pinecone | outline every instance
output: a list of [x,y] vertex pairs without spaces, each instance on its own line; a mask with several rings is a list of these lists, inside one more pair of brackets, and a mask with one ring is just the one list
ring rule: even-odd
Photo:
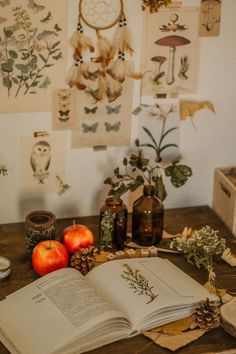
[[199,327],[205,329],[212,329],[218,327],[220,324],[220,316],[219,303],[215,301],[210,301],[208,297],[206,300],[204,300],[200,301],[197,307],[194,312],[193,317],[194,324],[195,324]]
[[78,270],[84,275],[86,275],[95,265],[96,256],[97,252],[97,249],[93,247],[89,247],[87,248],[83,248],[79,249],[76,253],[71,256],[70,261],[70,267],[72,267]]

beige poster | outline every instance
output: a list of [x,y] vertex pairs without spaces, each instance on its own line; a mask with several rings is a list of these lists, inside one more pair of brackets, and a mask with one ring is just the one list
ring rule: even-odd
[[38,132],[33,136],[28,136],[22,137],[22,185],[24,192],[58,192],[61,184],[65,176],[65,143],[64,134],[60,132],[50,134],[43,132]]
[[131,119],[132,109],[133,87],[133,80],[127,78],[123,84],[122,94],[115,101],[110,102],[106,99],[100,102],[95,102],[93,98],[84,91],[78,91],[77,96],[77,129],[72,131],[72,148],[90,147],[99,146],[126,146],[130,144]]
[[172,94],[185,94],[196,93],[198,84],[199,54],[199,41],[198,37],[199,19],[199,9],[196,7],[182,7],[178,9],[161,9],[156,13],[151,14],[147,11],[143,12],[144,19],[143,34],[143,46],[142,51],[143,55],[142,62],[142,67],[144,74],[142,85],[142,91],[143,95],[150,95],[163,93]]
[[219,36],[220,30],[221,8],[221,0],[201,0],[200,13],[200,22],[199,35],[203,37],[210,37]]
[[4,0],[0,2],[0,94],[1,98],[0,109],[0,113],[5,112],[24,112],[47,111],[51,110],[52,101],[51,98],[51,89],[65,86],[65,80],[67,49],[68,0]]
[[76,89],[60,89],[58,90],[53,90],[53,98],[52,117],[52,126],[53,130],[73,130],[76,126]]

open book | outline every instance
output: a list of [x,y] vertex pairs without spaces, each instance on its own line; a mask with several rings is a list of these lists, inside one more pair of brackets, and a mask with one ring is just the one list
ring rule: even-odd
[[215,296],[210,294],[206,289],[167,260],[156,257],[153,258],[124,259],[107,262],[95,268],[84,277],[77,270],[70,268],[65,268],[51,273],[35,281],[10,295],[0,303],[0,337],[3,343],[12,354],[64,354],[81,353],[123,338],[135,335],[153,327],[185,317],[191,314],[196,304],[202,299],[208,298],[217,300]]

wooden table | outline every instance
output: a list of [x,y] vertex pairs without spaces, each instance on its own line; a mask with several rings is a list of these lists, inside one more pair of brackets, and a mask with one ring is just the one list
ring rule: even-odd
[[[11,276],[6,280],[0,282],[0,300],[4,299],[5,296],[22,287],[37,278],[25,253],[24,227],[24,223],[0,225],[0,255],[10,258],[11,264]],[[195,207],[166,210],[165,214],[164,227],[167,232],[174,234],[183,230],[185,226],[199,229],[204,226],[208,225],[215,230],[219,230],[219,234],[223,237],[227,239],[227,245],[236,253],[236,239],[214,213],[209,207],[203,206]],[[225,350],[234,348],[236,354],[236,339],[227,334],[223,329],[219,328],[206,334],[196,341],[183,348],[176,351],[175,353],[193,354],[212,353],[221,353]],[[91,354],[137,354],[167,354],[171,352],[158,346],[142,335],[129,339],[120,341],[89,352]],[[159,257],[166,257],[180,268],[202,284],[207,281],[207,276],[206,271],[198,269],[188,263],[183,256],[174,254],[159,253]],[[215,269],[217,275],[217,279],[224,289],[236,289],[236,269],[219,260],[216,264]],[[77,218],[76,222],[85,224],[91,228],[96,238],[98,235],[98,217],[86,217],[82,218]],[[56,232],[58,240],[63,229],[67,226],[72,224],[72,219],[57,220]],[[9,353],[0,342],[0,354],[7,354]]]

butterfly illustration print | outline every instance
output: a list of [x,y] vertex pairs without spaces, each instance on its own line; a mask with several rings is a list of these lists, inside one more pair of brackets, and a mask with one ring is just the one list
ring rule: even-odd
[[70,117],[69,116],[65,117],[59,116],[58,118],[61,123],[65,123],[69,121]]
[[84,123],[82,123],[83,132],[86,133],[96,133],[97,131],[98,126],[98,122],[95,123],[91,125],[90,126]]
[[39,13],[37,12],[41,11],[45,9],[45,6],[37,4],[36,4],[34,0],[28,0],[28,7],[33,10],[34,13]]
[[61,29],[57,23],[54,25],[54,29],[56,30],[56,32],[62,31],[62,27]]
[[60,102],[66,103],[70,103],[71,92],[70,94],[70,92],[64,93],[59,93],[61,92],[57,93],[58,98]]
[[10,5],[10,0],[0,0],[0,6],[2,7],[6,7],[4,6]]
[[51,11],[49,11],[46,17],[41,19],[40,22],[46,24],[52,19],[52,15]]
[[103,123],[105,124],[105,128],[106,132],[112,132],[110,131],[118,132],[120,130],[121,122],[121,121],[116,122],[115,124],[111,124],[108,122]]
[[68,116],[70,112],[70,110],[69,109],[65,111],[59,110],[59,113],[61,117],[66,116]]
[[89,108],[85,106],[84,109],[85,113],[88,114],[90,113],[95,114],[98,108],[97,106],[92,108]]
[[119,106],[113,107],[106,105],[105,107],[106,109],[106,113],[109,114],[116,114],[120,113],[121,108],[121,104],[117,105]]

